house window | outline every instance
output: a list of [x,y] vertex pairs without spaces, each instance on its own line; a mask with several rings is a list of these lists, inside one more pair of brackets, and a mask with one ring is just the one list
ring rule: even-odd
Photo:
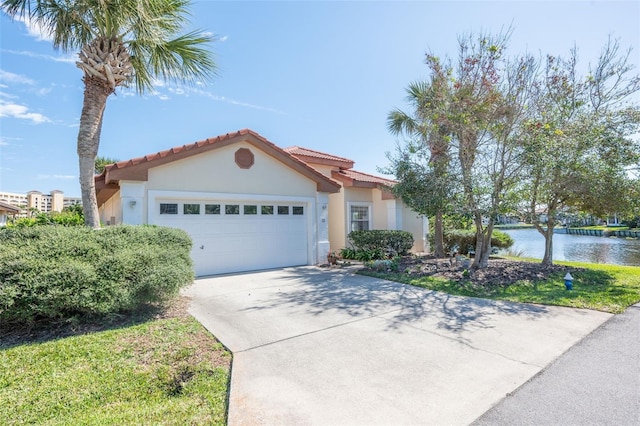
[[300,206],[293,206],[292,209],[292,214],[295,215],[303,215],[304,213],[304,207]]
[[244,205],[243,208],[244,214],[247,215],[256,215],[257,213],[257,206],[255,205]]
[[200,213],[200,204],[190,204],[187,203],[183,204],[183,214],[186,215],[199,215]]
[[274,214],[274,210],[273,206],[267,206],[263,205],[262,207],[261,205],[261,214],[264,215],[272,215]]
[[280,215],[289,215],[289,206],[278,206],[277,211],[279,216]]
[[205,204],[205,214],[208,215],[217,215],[221,214],[221,211],[220,204]]
[[350,230],[353,231],[369,230],[369,223],[370,215],[368,206],[362,206],[352,205],[350,208]]
[[178,205],[175,203],[160,203],[160,214],[177,214],[178,212]]
[[240,214],[240,210],[239,205],[225,205],[225,214],[228,215],[238,215]]

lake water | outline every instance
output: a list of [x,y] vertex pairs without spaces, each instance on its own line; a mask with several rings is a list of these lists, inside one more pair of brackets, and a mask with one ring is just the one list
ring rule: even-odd
[[[562,260],[595,263],[640,266],[640,239],[626,239],[622,238],[589,236],[562,234],[553,234],[553,260]],[[516,230],[502,230],[514,239],[512,250],[516,252],[523,251],[523,256],[528,257],[542,259],[544,255],[544,238],[536,229],[520,229]]]

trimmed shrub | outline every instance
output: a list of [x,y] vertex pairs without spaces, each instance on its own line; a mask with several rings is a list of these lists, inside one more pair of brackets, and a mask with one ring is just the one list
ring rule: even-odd
[[355,251],[355,258],[358,260],[365,260],[380,259],[386,257],[390,257],[407,254],[414,242],[412,233],[406,231],[392,230],[366,230],[364,231],[354,231],[348,234],[348,239]]
[[[444,240],[445,250],[449,252],[456,252],[464,255],[468,255],[470,251],[475,251],[476,239],[475,230],[471,230],[454,229],[444,231]],[[507,234],[501,231],[494,229],[492,233],[491,244],[492,247],[501,248],[508,248],[512,246],[514,242],[512,238]]]
[[76,208],[72,210],[64,210],[60,212],[39,213],[32,217],[15,219],[14,221],[10,221],[7,226],[10,227],[29,227],[49,225],[74,226],[84,226],[84,217],[81,211],[79,213]]
[[117,226],[94,230],[84,227],[44,226],[0,229],[0,322],[12,322],[27,323],[40,319],[62,319],[80,315],[99,315],[130,311],[148,303],[165,301],[175,296],[181,287],[192,282],[194,277],[190,252],[192,243],[190,237],[182,230],[151,226]]

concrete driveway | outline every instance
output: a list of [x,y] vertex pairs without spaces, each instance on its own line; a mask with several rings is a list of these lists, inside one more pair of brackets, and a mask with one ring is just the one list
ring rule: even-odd
[[234,353],[228,421],[230,425],[283,424],[353,425],[394,424],[462,425],[470,423],[609,318],[610,314],[586,310],[491,301],[453,296],[392,282],[355,275],[349,270],[330,270],[313,267],[301,267],[273,271],[199,279],[184,292],[192,298],[190,312]]

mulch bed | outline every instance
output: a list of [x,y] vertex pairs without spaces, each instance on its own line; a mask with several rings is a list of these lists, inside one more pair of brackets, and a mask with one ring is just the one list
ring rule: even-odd
[[463,281],[477,286],[488,287],[507,287],[519,281],[526,280],[530,281],[547,279],[553,274],[564,274],[577,272],[581,269],[562,265],[555,265],[545,266],[540,263],[502,259],[503,258],[491,258],[487,267],[478,270],[466,269],[462,266],[461,262],[457,262],[453,259],[437,259],[431,256],[417,257],[406,256],[400,260],[397,274],[407,274],[417,277],[427,276],[438,277],[456,281]]

